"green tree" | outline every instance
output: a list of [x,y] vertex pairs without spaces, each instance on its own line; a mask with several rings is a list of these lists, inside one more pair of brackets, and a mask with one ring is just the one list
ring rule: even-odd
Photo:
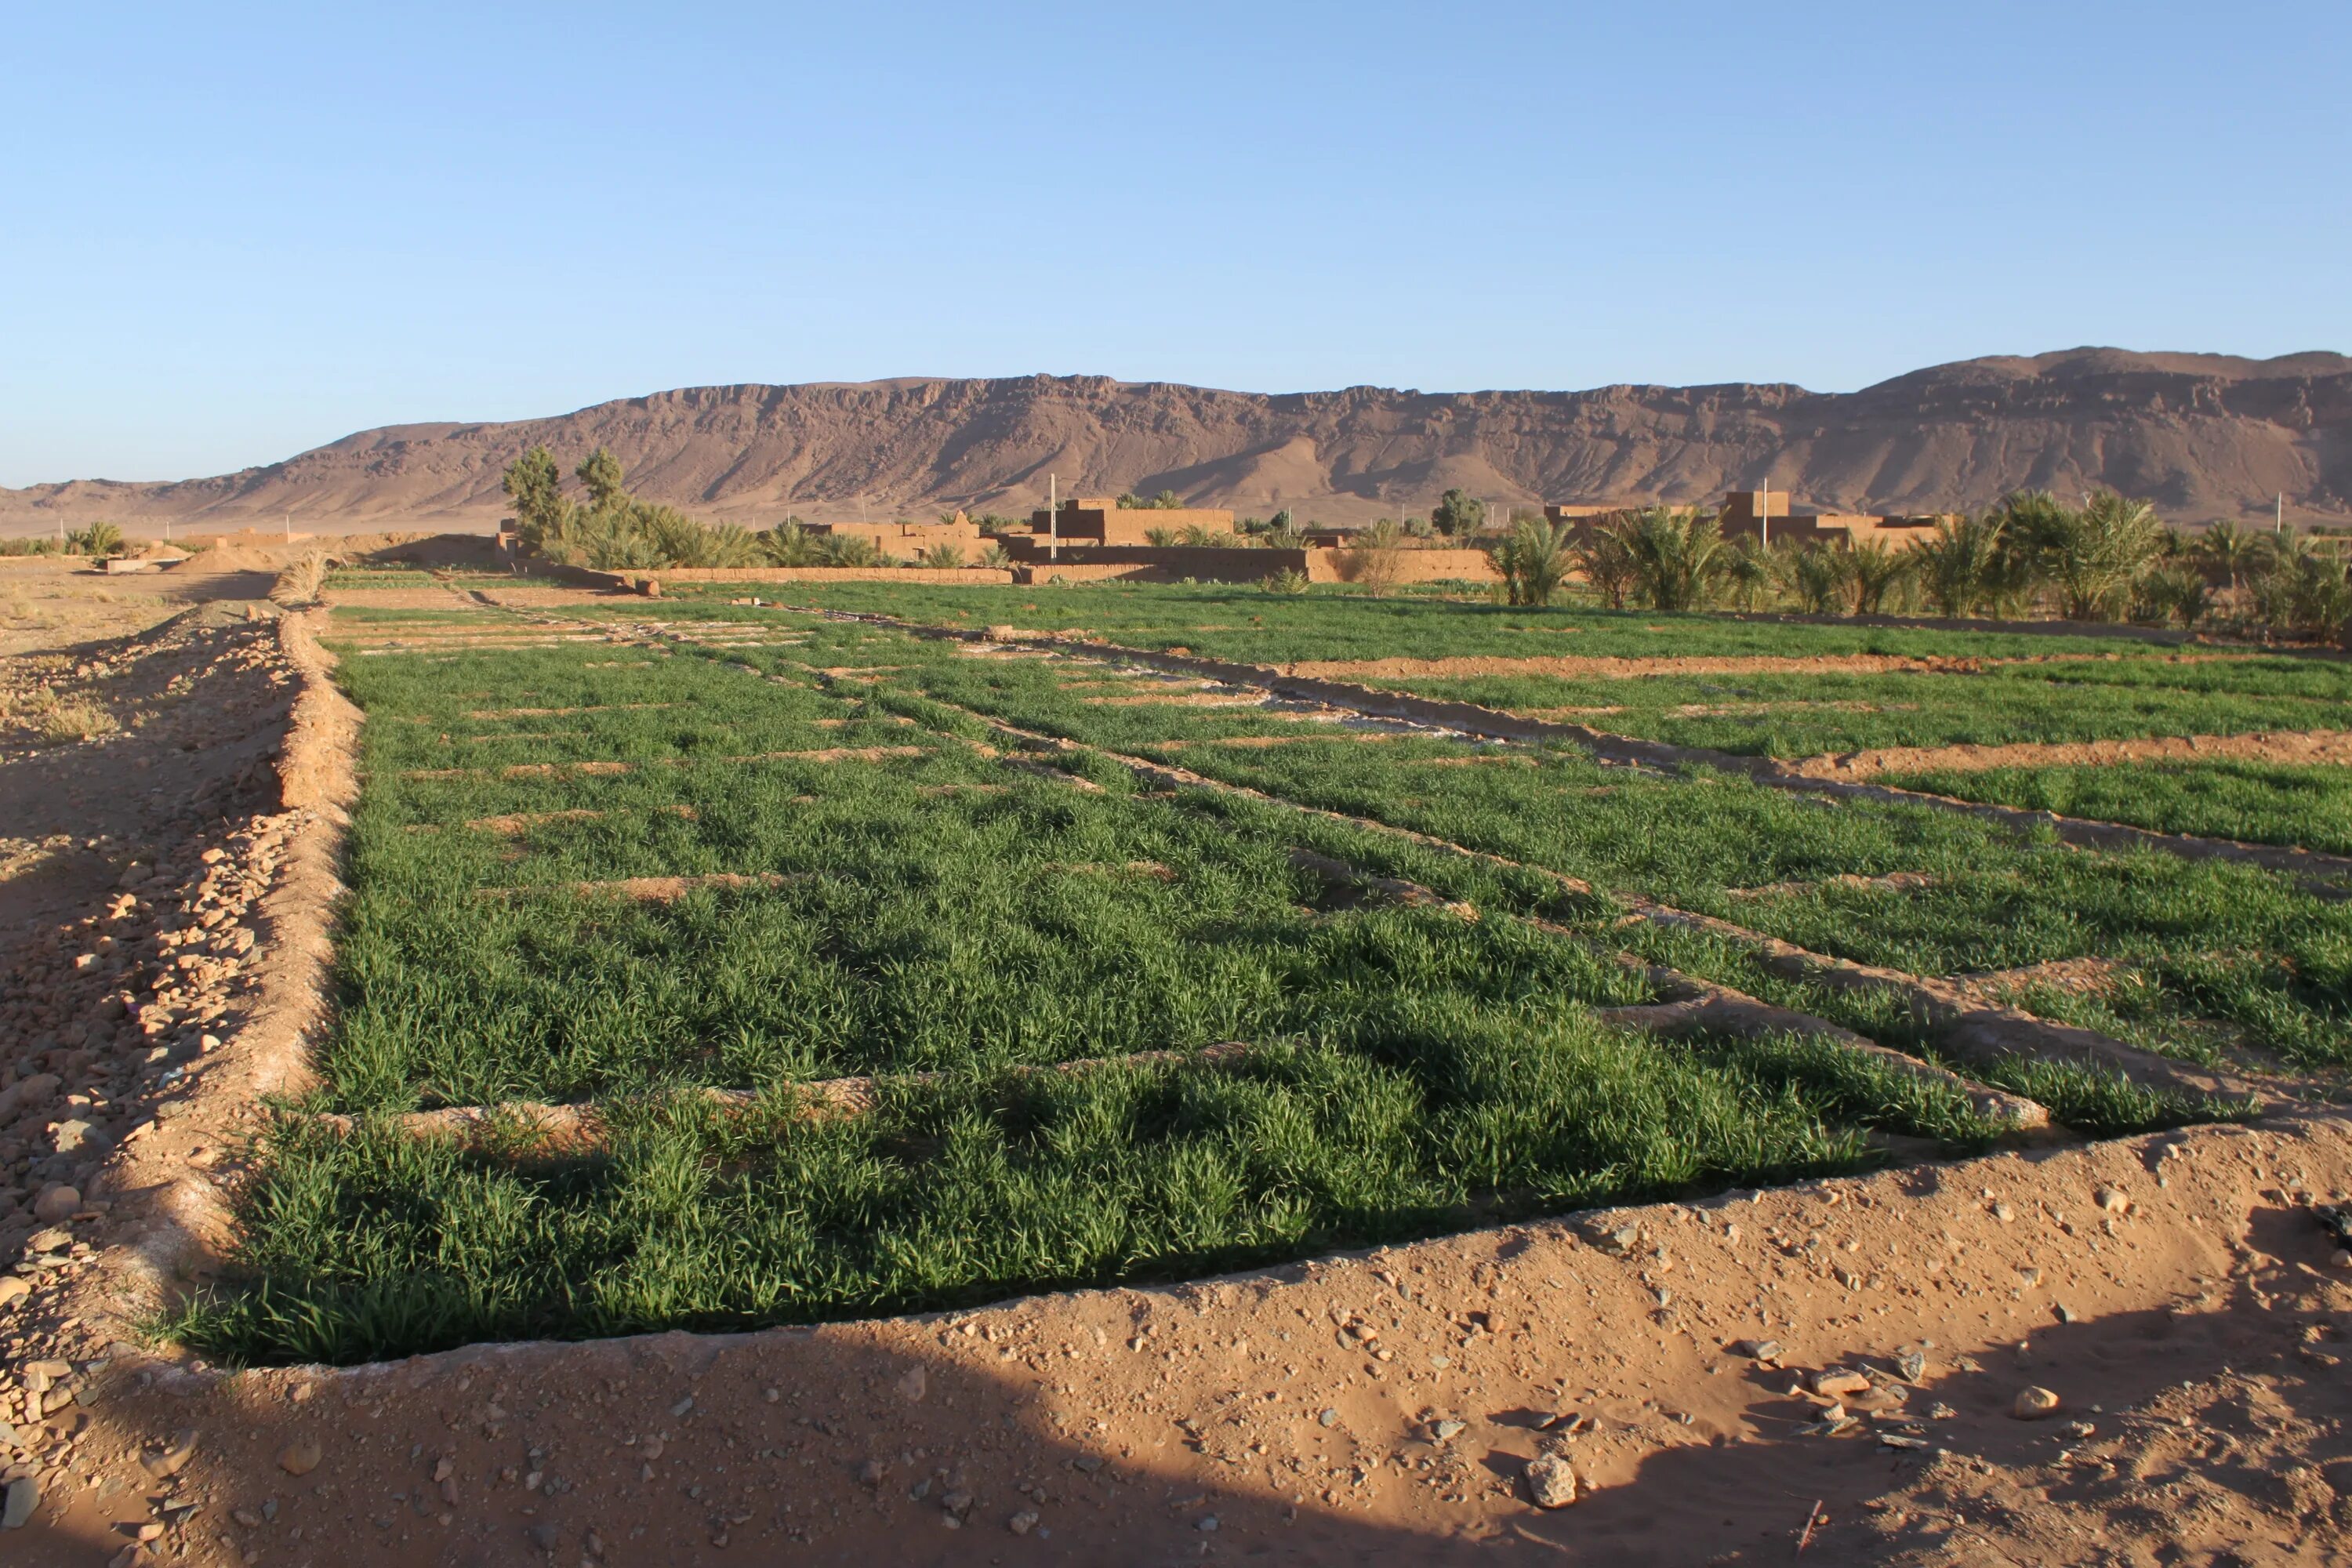
[[2165,530],[2150,503],[2100,491],[2079,511],[2061,507],[2041,531],[2044,571],[2059,595],[2064,618],[2087,621],[2121,618],[2129,606],[2135,586],[2161,556]]
[[545,536],[560,531],[566,504],[562,493],[562,472],[546,447],[535,445],[503,471],[503,487],[515,508],[517,521],[528,542],[534,536]]
[[608,509],[625,499],[622,464],[609,448],[600,446],[583,460],[574,473],[588,490],[592,506],[599,510]]
[[1457,487],[1446,489],[1430,517],[1437,531],[1449,537],[1463,538],[1475,534],[1485,524],[1487,510],[1485,502]]
[[[1568,547],[1571,565],[1607,609],[1621,610],[1638,580],[1638,570],[1620,528],[1597,522],[1588,525],[1583,534]],[[1562,533],[1572,532],[1571,525],[1563,521],[1558,527]]]

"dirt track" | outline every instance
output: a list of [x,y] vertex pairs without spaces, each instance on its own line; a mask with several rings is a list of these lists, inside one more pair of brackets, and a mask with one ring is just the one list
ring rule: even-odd
[[[468,1349],[374,1368],[220,1375],[133,1344],[125,1316],[149,1304],[152,1261],[202,1262],[220,1218],[210,1163],[260,1093],[295,1071],[332,881],[321,852],[340,794],[349,716],[322,690],[287,723],[322,743],[290,747],[277,797],[158,849],[159,888],[226,888],[257,942],[240,973],[184,972],[226,1001],[226,1036],[169,1115],[135,1089],[107,1097],[136,1128],[65,1229],[91,1250],[0,1311],[10,1351],[4,1396],[43,1499],[28,1527],[0,1537],[10,1562],[108,1563],[151,1526],[163,1551],[196,1563],[1069,1563],[1280,1559],[1312,1563],[1517,1559],[1669,1564],[1791,1560],[1850,1563],[2340,1562],[2352,1518],[2351,1406],[2335,1322],[2352,1304],[2352,1275],[2305,1205],[2352,1195],[2352,1130],[2318,1117],[2082,1146],[1480,1233],[1164,1289],[1082,1291],[959,1313],[808,1330]],[[77,1005],[74,956],[105,926],[72,924],[40,948],[53,1012]],[[1526,1501],[1526,1461],[1559,1452],[1588,1495],[1557,1513]],[[1821,1430],[1828,1401],[1788,1391],[1831,1367],[1863,1373],[1835,1436]],[[79,1071],[137,1062],[146,1039],[131,1028],[85,1037]],[[2007,1412],[2027,1384],[2056,1392],[2057,1414],[2022,1422]],[[8,1071],[55,1058],[16,1023]],[[121,929],[165,927],[142,890]],[[1769,1365],[1730,1347],[1776,1340]]]

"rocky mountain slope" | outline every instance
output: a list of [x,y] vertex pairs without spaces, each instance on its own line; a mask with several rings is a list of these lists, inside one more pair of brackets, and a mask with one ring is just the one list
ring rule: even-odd
[[2028,358],[1985,358],[1920,370],[1851,394],[1816,394],[1785,384],[1433,394],[1372,388],[1272,395],[1080,376],[688,388],[600,405],[564,416],[505,423],[407,425],[362,432],[277,464],[210,479],[164,483],[72,482],[0,491],[0,529],[15,531],[100,517],[235,524],[294,513],[297,526],[480,526],[500,514],[499,469],[527,446],[544,442],[568,465],[601,443],[623,458],[635,490],[711,516],[761,525],[782,517],[922,516],[950,506],[1017,511],[1041,501],[1050,472],[1066,493],[1174,489],[1192,503],[1343,521],[1427,504],[1450,485],[1497,500],[1697,500],[1766,479],[1804,502],[1863,510],[1920,511],[1979,507],[2020,486],[2073,494],[2098,485],[2151,498],[2172,519],[2269,518],[2275,494],[2302,521],[2352,520],[2352,358],[2320,352],[2266,360],[2084,349]]

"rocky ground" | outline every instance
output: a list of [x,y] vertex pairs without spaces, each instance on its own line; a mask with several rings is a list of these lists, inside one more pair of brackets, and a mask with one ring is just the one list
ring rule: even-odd
[[108,625],[0,663],[0,691],[102,710],[113,724],[17,726],[0,737],[0,801],[20,846],[0,889],[11,935],[0,980],[0,1560],[47,1563],[480,1563],[1454,1562],[2207,1564],[2352,1562],[2352,1398],[2338,1324],[2352,1303],[2352,1264],[2321,1212],[2352,1194],[2352,1130],[2324,1115],[2071,1147],[1465,1236],[1182,1287],[1070,1293],[964,1312],[769,1333],[478,1348],[383,1366],[222,1373],[150,1336],[158,1305],[215,1266],[242,1139],[260,1097],[299,1081],[302,1030],[313,1019],[351,717],[318,689],[316,650],[243,592],[154,628]]

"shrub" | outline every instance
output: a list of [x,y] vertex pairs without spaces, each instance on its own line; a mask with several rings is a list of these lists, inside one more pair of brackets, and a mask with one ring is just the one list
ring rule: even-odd
[[991,543],[981,552],[976,562],[981,566],[998,569],[1009,569],[1013,563],[1013,558],[1000,543]]
[[1309,587],[1310,580],[1307,573],[1292,568],[1286,568],[1263,580],[1263,584],[1268,592],[1279,595],[1304,595]]
[[1485,501],[1470,496],[1459,488],[1451,488],[1444,491],[1430,520],[1436,531],[1448,537],[1460,538],[1474,535],[1485,526],[1487,510]]
[[319,601],[323,585],[336,560],[324,550],[313,548],[291,563],[278,577],[269,592],[271,601],[289,607],[314,605]]
[[1339,568],[1342,579],[1380,596],[1392,586],[1399,571],[1403,548],[1402,531],[1392,520],[1381,519],[1358,532],[1340,554]]
[[608,509],[626,499],[622,465],[609,448],[599,446],[575,468],[575,475],[589,491],[591,506],[600,510]]
[[1184,526],[1177,535],[1177,542],[1182,545],[1192,547],[1213,547],[1229,536],[1222,531],[1213,530],[1202,523],[1192,523]]
[[952,542],[940,542],[919,552],[917,558],[918,563],[933,570],[952,570],[961,568],[964,563],[963,552],[960,545]]
[[96,559],[102,559],[124,552],[124,536],[120,527],[110,521],[100,521],[67,534],[67,552]]

